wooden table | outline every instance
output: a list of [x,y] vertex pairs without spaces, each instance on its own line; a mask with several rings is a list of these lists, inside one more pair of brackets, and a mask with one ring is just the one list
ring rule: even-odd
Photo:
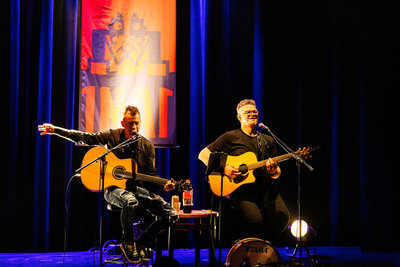
[[[199,266],[200,262],[200,256],[201,236],[208,236],[210,241],[208,246],[209,252],[209,266],[213,266],[215,262],[215,251],[214,242],[216,235],[216,220],[219,215],[219,213],[215,211],[205,210],[194,210],[190,213],[184,213],[181,209],[178,214],[179,214],[179,219],[177,223],[173,226],[169,228],[168,249],[168,255],[173,258],[174,251],[174,247],[173,245],[176,231],[196,231],[195,240],[195,266]],[[181,222],[186,219],[195,219],[194,222]]]

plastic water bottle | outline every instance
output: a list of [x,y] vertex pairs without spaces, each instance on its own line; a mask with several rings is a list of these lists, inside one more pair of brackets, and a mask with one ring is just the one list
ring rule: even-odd
[[177,195],[173,195],[172,198],[171,203],[172,201],[172,206],[176,211],[178,213],[180,209],[179,196]]

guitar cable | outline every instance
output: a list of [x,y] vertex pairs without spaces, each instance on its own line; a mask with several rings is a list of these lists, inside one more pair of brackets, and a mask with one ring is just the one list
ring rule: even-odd
[[67,243],[67,236],[69,225],[69,195],[69,191],[71,183],[74,178],[80,178],[80,173],[75,173],[69,180],[66,187],[65,194],[64,202],[65,214],[64,234],[63,254],[63,267],[65,264],[66,251]]

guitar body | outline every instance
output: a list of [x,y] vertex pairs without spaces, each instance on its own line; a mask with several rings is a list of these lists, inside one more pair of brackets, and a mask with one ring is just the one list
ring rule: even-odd
[[[223,178],[222,197],[230,194],[242,185],[255,182],[255,177],[253,174],[253,170],[249,170],[246,175],[240,176],[235,179],[229,179],[225,174]],[[233,166],[239,168],[240,165],[244,164],[248,165],[250,164],[257,163],[257,159],[256,155],[252,152],[246,152],[238,156],[232,156],[228,155],[227,158],[226,165]],[[212,173],[208,176],[209,180],[210,187],[213,193],[218,196],[221,196],[221,173]]]
[[[230,179],[225,175],[223,176],[222,183],[223,186],[222,191],[222,197],[230,194],[242,185],[255,182],[255,177],[253,174],[253,170],[259,168],[264,167],[266,163],[269,159],[258,161],[256,155],[252,152],[247,152],[237,156],[232,156],[228,155],[227,158],[226,164],[238,168],[242,175],[234,179]],[[303,148],[299,148],[296,152],[284,154],[271,159],[276,162],[280,162],[291,158],[295,155],[299,157],[311,157],[310,152],[319,148]],[[221,173],[211,173],[208,177],[211,190],[216,196],[221,196]]]
[[[106,157],[107,164],[105,169],[104,180],[104,188],[107,188],[111,186],[116,186],[125,189],[127,179],[116,175],[116,170],[122,170],[128,172],[132,172],[132,166],[131,159],[120,159],[113,154],[114,153],[109,153]],[[100,192],[102,187],[100,178],[101,162],[97,161],[92,164],[88,166],[81,171],[81,180],[84,186],[88,189],[93,192]],[[84,166],[104,153],[108,150],[103,147],[94,147],[87,152],[84,157],[82,162],[82,166]]]

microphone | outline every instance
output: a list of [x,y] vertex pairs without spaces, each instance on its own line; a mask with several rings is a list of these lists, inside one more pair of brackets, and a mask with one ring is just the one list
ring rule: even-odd
[[268,131],[269,133],[270,131],[269,127],[268,127],[262,123],[260,123],[259,122],[258,127]]
[[138,141],[141,137],[137,131],[135,130],[133,130],[132,133],[132,137],[130,139],[132,143]]

